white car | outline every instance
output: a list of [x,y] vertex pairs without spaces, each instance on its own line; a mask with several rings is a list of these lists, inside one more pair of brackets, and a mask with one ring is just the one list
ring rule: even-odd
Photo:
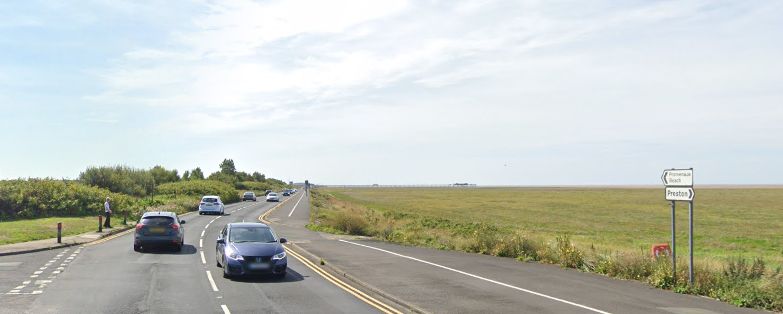
[[267,202],[279,202],[280,200],[278,194],[274,192],[270,192],[272,193],[267,194],[266,199]]
[[222,201],[219,196],[209,195],[202,197],[201,201],[199,204],[198,211],[199,215],[207,213],[215,214],[224,215],[224,205]]

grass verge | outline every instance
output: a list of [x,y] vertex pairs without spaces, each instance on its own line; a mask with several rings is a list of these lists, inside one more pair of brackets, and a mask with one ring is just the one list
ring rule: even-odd
[[97,217],[53,217],[0,222],[0,245],[32,241],[53,238],[57,238],[57,222],[63,222],[63,237],[67,236],[76,235],[92,231],[97,231],[98,222]]

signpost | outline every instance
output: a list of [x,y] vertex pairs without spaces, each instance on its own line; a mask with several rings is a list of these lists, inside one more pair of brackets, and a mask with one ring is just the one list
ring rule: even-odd
[[695,192],[693,188],[693,168],[687,169],[669,169],[664,171],[661,178],[665,186],[665,199],[671,202],[671,210],[672,218],[671,222],[672,234],[672,260],[673,278],[676,283],[676,239],[675,234],[676,230],[675,217],[675,211],[676,201],[687,201],[689,204],[689,284],[692,285],[694,280],[693,263],[693,201],[695,196]]

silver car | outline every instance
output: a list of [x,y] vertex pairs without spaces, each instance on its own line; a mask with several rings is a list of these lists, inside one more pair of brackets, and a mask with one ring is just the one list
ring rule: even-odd
[[266,197],[266,201],[269,202],[279,202],[280,200],[278,194],[274,192],[270,192]]

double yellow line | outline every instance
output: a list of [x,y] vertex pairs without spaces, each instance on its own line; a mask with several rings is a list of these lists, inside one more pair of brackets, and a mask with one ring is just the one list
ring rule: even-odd
[[403,313],[388,305],[347,284],[319,267],[306,258],[297,253],[290,248],[286,246],[286,252],[291,255],[311,269],[323,277],[328,281],[341,288],[347,292],[384,313],[391,314],[400,314]]
[[[338,278],[325,271],[315,264],[289,247],[284,247],[287,253],[315,272],[322,276],[323,278],[366,303],[384,313],[391,314],[401,314],[402,312],[378,300],[355,288],[344,282]],[[258,220],[267,224],[271,223],[265,218],[291,198],[289,198],[258,217]]]

